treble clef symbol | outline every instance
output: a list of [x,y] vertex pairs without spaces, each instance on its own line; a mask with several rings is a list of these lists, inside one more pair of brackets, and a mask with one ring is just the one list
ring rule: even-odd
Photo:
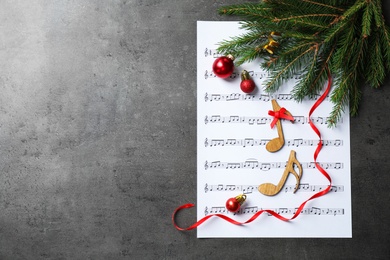
[[205,120],[205,124],[209,123],[208,122],[208,117],[206,115]]
[[208,145],[208,139],[206,137],[205,142],[205,147],[209,146]]
[[205,187],[204,189],[206,194],[208,191],[208,184],[206,182]]
[[206,171],[208,168],[208,162],[206,161],[204,166]]
[[206,93],[205,96],[205,102],[209,101],[208,100],[208,93]]
[[205,207],[205,211],[204,212],[206,217],[209,213],[208,210],[208,209],[209,208]]
[[208,72],[206,69],[205,74],[205,79],[207,79],[209,77]]
[[205,48],[205,57],[209,56],[208,55],[208,50],[209,49]]

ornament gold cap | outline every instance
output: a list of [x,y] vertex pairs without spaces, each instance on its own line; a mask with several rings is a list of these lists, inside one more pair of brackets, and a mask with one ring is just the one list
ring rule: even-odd
[[250,77],[250,76],[248,72],[249,71],[243,70],[241,74],[241,80],[243,81],[251,78]]
[[245,194],[241,194],[235,197],[235,198],[240,205],[241,205],[245,202],[246,198],[246,195]]
[[235,58],[232,54],[228,54],[228,55],[225,56],[233,61],[235,60]]

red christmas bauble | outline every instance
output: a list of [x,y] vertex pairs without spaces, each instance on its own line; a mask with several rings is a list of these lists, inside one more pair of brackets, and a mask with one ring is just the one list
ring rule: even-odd
[[256,86],[253,80],[251,79],[245,79],[247,80],[243,80],[240,85],[241,90],[245,93],[250,93],[254,90]]
[[233,73],[234,69],[234,65],[233,60],[234,60],[233,56],[229,55],[227,56],[222,56],[216,59],[213,64],[212,68],[214,73],[217,77],[223,78],[227,78],[228,77]]
[[240,208],[241,205],[240,205],[239,201],[235,198],[231,198],[227,200],[226,205],[226,209],[231,212],[237,212]]
[[244,70],[241,75],[241,81],[242,79],[240,86],[241,90],[245,93],[251,93],[256,87],[255,83],[254,82],[251,78],[249,74],[246,70]]

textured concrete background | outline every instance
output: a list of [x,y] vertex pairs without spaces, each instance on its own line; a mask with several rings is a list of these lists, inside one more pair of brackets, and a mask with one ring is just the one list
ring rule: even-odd
[[[196,20],[226,20],[234,18],[217,16],[216,8],[222,5],[240,2],[235,0],[215,1],[169,0],[52,0],[0,0],[0,259],[265,259],[388,259],[390,255],[389,201],[390,163],[389,159],[390,127],[389,113],[390,79],[379,90],[365,89],[359,116],[351,120],[353,209],[353,239],[196,239],[196,232],[178,232],[171,224],[171,212],[179,205],[196,200]],[[194,222],[196,213],[194,209],[180,215],[180,223],[184,226]],[[384,0],[385,16],[390,17],[390,2]]]

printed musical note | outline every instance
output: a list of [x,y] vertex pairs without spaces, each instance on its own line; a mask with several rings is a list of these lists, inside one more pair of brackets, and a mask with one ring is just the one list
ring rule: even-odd
[[235,187],[237,186],[233,185],[225,185],[225,189],[223,190],[228,191],[235,191]]
[[248,214],[252,213],[253,214],[259,211],[259,210],[257,206],[254,206],[250,207],[244,207],[237,213],[242,214]]
[[225,123],[225,120],[228,121],[228,118],[222,117],[219,115],[212,115],[210,118],[210,123]]
[[242,193],[245,194],[249,194],[253,193],[254,189],[255,191],[255,186],[251,185],[247,186],[246,186],[242,188]]
[[343,192],[344,190],[344,186],[338,185],[332,185],[330,191],[337,192]]
[[312,207],[310,210],[310,214],[319,215],[321,215],[321,209],[316,207]]
[[221,95],[219,94],[212,94],[211,97],[210,101],[219,101],[221,99]]
[[216,58],[222,56],[222,54],[218,53],[216,49],[211,49],[205,48],[204,55],[206,58],[209,57]]
[[276,99],[281,100],[291,100],[293,98],[291,94],[278,94]]
[[209,213],[212,214],[222,214],[230,212],[228,211],[227,210],[224,206],[215,206],[217,207],[212,207],[209,209]]

